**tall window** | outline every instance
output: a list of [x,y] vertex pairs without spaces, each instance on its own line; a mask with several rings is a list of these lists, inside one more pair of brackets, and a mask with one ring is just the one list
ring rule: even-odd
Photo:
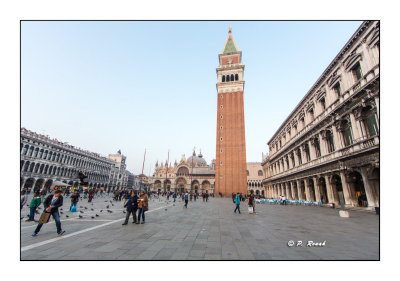
[[317,137],[314,141],[314,145],[316,153],[316,157],[320,157],[321,156],[320,145],[319,140]]
[[314,120],[314,111],[312,108],[309,112],[310,121]]
[[336,97],[340,97],[341,93],[341,89],[339,81],[338,84],[337,82],[333,88],[334,92],[336,95]]
[[368,137],[371,137],[376,135],[380,133],[379,132],[378,128],[377,123],[374,112],[370,111],[367,116],[364,122],[367,128]]
[[307,162],[311,160],[309,148],[308,144],[305,145],[305,150],[306,158]]
[[351,131],[351,127],[348,121],[346,120],[344,125],[342,133],[344,141],[345,146],[349,146],[349,145],[353,144],[352,134]]
[[263,176],[263,173],[260,169],[258,172],[258,176]]
[[238,78],[238,74],[235,74],[235,81],[240,80]]
[[324,97],[320,99],[320,102],[319,100],[322,110],[322,111],[326,109],[326,105],[325,98]]
[[297,151],[299,165],[303,164],[302,163],[302,157],[300,147]]
[[328,131],[326,134],[326,139],[328,148],[328,152],[330,153],[335,151],[334,143],[333,139],[333,135],[331,131]]
[[223,75],[222,78],[222,82],[225,82],[225,75]]
[[353,75],[354,80],[357,81],[361,79],[363,75],[362,76],[362,72],[361,67],[359,61],[351,70],[351,71]]
[[230,80],[230,76],[228,74],[226,77],[226,82],[229,82]]

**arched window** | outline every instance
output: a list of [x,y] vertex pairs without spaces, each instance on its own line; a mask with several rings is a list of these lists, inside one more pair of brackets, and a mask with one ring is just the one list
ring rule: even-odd
[[263,176],[263,174],[262,170],[258,170],[258,176]]
[[25,145],[22,152],[23,155],[26,155],[28,151],[29,146],[27,145]]
[[41,159],[43,155],[43,151],[45,150],[41,149],[40,149],[38,157],[39,158]]
[[46,159],[48,154],[48,150],[47,149],[44,153],[44,157],[42,158]]
[[33,172],[35,165],[35,163],[31,163],[30,165],[29,172]]
[[26,172],[27,172],[30,165],[30,163],[28,160],[25,164],[23,171]]
[[232,73],[230,79],[231,77],[231,81],[234,81],[234,75]]
[[247,176],[249,176],[249,171],[247,169]]
[[240,80],[238,78],[238,74],[235,74],[235,81]]
[[34,148],[32,145],[29,149],[29,153],[28,156],[32,156]]
[[223,75],[222,78],[222,82],[225,82],[225,75]]
[[226,82],[229,82],[230,80],[230,76],[228,74],[226,77]]
[[33,157],[37,157],[39,150],[39,148],[36,148],[34,151]]

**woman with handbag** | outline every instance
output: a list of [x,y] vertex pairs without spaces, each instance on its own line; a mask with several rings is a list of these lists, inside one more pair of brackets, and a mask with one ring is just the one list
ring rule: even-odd
[[141,194],[138,200],[138,207],[139,211],[138,216],[138,220],[136,224],[140,224],[141,217],[142,215],[142,224],[146,223],[145,222],[145,211],[149,210],[148,209],[148,198],[144,191],[141,191]]

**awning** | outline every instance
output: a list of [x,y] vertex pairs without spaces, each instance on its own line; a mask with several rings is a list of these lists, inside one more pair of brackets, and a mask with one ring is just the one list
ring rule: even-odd
[[62,186],[67,187],[72,186],[68,184],[60,181],[55,181],[53,182],[51,187],[54,188],[56,186]]

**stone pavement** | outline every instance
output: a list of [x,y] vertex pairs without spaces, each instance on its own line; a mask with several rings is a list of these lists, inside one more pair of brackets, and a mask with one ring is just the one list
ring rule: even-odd
[[[66,212],[69,207],[69,199],[65,199],[62,218],[62,228],[67,231],[63,237],[57,237],[55,225],[52,221],[44,226],[37,237],[30,237],[35,227],[35,223],[21,221],[21,260],[379,260],[379,217],[371,212],[350,211],[350,218],[340,218],[338,214],[339,210],[320,207],[268,205],[256,205],[257,214],[248,214],[246,202],[241,204],[242,214],[233,214],[234,205],[231,199],[212,198],[206,203],[199,200],[190,202],[187,209],[183,208],[183,201],[178,198],[174,206],[171,199],[168,204],[165,199],[154,199],[150,201],[149,210],[146,214],[146,224],[137,225],[130,222],[125,226],[121,226],[124,216],[121,202],[113,202],[114,206],[107,202],[110,198],[95,198],[93,206],[85,200],[78,205],[87,207],[83,214]],[[322,242],[326,241],[324,247],[306,247],[307,241]],[[288,247],[289,240],[303,241],[303,246]],[[113,213],[106,212],[105,205],[109,205]],[[28,214],[28,209],[24,207],[22,215]],[[94,219],[90,219],[93,214],[100,214]],[[77,218],[79,214],[84,218]]]

